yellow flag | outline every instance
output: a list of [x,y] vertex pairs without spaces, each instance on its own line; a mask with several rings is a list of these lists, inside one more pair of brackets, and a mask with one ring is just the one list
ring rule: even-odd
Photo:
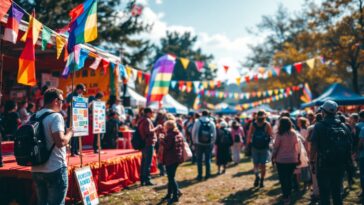
[[212,79],[209,83],[210,88],[213,89],[214,89],[215,85],[215,81],[213,80]]
[[314,58],[307,60],[306,63],[310,68],[311,69],[313,69],[315,66],[315,58]]
[[129,78],[132,77],[132,67],[128,66],[125,67],[127,68],[125,68],[128,76]]
[[[42,23],[40,22],[31,15],[30,16],[29,22],[33,22],[32,23],[33,41],[33,45],[35,45],[37,41],[42,27]],[[23,42],[25,42],[29,31],[31,26],[30,23],[29,24],[28,29],[22,37],[21,40]]]
[[237,85],[240,86],[241,81],[241,77],[237,77],[239,78],[236,78]]
[[56,48],[57,54],[57,58],[58,60],[66,43],[66,39],[58,35],[56,35]]
[[208,81],[202,81],[202,84],[205,90],[206,89],[208,88]]
[[184,69],[187,69],[189,64],[189,59],[185,58],[180,58],[180,60],[182,64]]

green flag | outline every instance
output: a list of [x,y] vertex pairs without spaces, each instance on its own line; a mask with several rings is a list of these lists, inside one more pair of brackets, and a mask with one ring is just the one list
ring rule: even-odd
[[46,48],[48,42],[50,41],[51,37],[51,30],[48,28],[44,26],[42,32],[42,50],[44,51]]

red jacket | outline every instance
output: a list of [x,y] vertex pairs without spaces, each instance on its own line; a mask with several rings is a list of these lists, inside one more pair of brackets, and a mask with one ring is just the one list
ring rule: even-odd
[[162,140],[161,141],[162,146],[164,147],[163,154],[163,164],[168,165],[170,165],[183,162],[183,154],[184,142],[183,137],[179,131],[168,131],[166,137]]
[[148,146],[155,145],[157,141],[157,138],[156,133],[151,131],[154,127],[153,123],[149,118],[143,117],[140,121],[138,125],[138,129],[141,136],[144,141],[145,141],[147,147]]

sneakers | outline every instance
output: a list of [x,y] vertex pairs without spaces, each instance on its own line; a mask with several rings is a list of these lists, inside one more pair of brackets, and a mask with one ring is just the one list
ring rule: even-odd
[[145,182],[145,186],[154,186],[155,184],[149,181],[147,182]]
[[257,175],[254,182],[254,187],[258,187],[260,180],[260,179]]
[[179,201],[178,197],[174,197],[170,199],[169,198],[168,203],[169,205],[171,204],[175,204],[174,203]]

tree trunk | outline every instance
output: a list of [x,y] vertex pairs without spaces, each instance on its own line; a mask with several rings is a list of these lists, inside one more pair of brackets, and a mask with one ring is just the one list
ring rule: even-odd
[[360,94],[358,83],[358,66],[351,66],[352,68],[352,81],[354,93],[355,92],[359,94]]

